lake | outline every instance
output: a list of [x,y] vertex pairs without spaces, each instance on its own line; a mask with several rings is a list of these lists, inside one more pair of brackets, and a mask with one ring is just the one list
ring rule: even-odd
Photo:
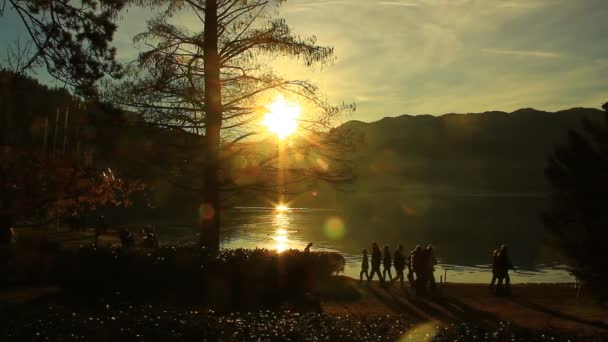
[[[524,235],[520,244],[517,239],[496,240],[491,233],[479,234],[479,238],[461,238],[472,236],[475,232],[462,232],[459,238],[453,238],[441,230],[432,233],[418,234],[394,226],[401,233],[387,235],[383,229],[376,228],[368,222],[364,227],[352,222],[348,215],[335,210],[296,208],[280,211],[270,207],[241,207],[228,210],[222,217],[221,248],[265,248],[280,251],[288,249],[304,249],[309,242],[313,242],[312,250],[340,252],[346,259],[345,275],[356,278],[359,276],[362,248],[371,249],[372,240],[382,245],[388,244],[392,251],[401,243],[408,252],[417,245],[433,244],[439,263],[435,273],[437,281],[446,276],[449,282],[473,283],[487,283],[491,277],[490,265],[492,249],[502,241],[508,241],[516,270],[510,272],[512,283],[572,283],[576,280],[568,272],[566,266],[556,261],[553,254],[545,253],[541,241],[531,240],[539,234]],[[196,231],[191,227],[172,226],[161,229],[159,233],[162,242],[186,242],[198,241]]]

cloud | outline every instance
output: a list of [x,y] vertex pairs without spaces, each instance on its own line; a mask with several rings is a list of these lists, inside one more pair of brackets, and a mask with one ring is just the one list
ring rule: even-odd
[[420,7],[420,3],[406,2],[386,1],[382,1],[378,3],[381,5],[388,6],[409,7]]
[[500,49],[484,48],[482,51],[493,54],[509,55],[525,57],[553,58],[559,58],[562,56],[558,53],[548,51],[532,50],[518,50]]
[[[305,37],[315,35],[320,45],[335,47],[336,62],[325,68],[307,68],[291,60],[279,60],[273,65],[278,73],[289,79],[312,80],[334,103],[357,101],[357,110],[351,118],[364,121],[373,121],[388,115],[409,114],[440,114],[448,112],[476,112],[495,109],[509,111],[522,107],[533,107],[550,110],[579,106],[597,106],[606,101],[608,65],[608,1],[598,0],[288,0],[278,12],[294,30],[295,34]],[[132,60],[140,50],[132,42],[132,36],[145,30],[150,11],[137,9],[124,14],[114,41],[121,60]],[[15,21],[3,16],[0,20],[0,46],[15,29]],[[191,14],[173,19],[196,32],[200,27]]]
[[561,0],[504,0],[499,2],[499,7],[512,8],[532,9],[558,4]]

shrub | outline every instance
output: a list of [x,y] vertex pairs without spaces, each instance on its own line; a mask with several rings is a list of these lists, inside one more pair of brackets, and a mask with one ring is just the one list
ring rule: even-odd
[[190,247],[163,247],[156,250],[97,248],[87,246],[74,251],[65,251],[59,264],[59,278],[63,287],[70,293],[93,298],[103,297],[108,298],[151,301],[155,299],[204,304],[218,308],[248,308],[275,305],[288,298],[300,298],[314,290],[319,282],[327,279],[344,266],[344,258],[337,253],[321,252],[308,253],[292,250],[281,253],[264,249],[249,250],[245,249],[222,250],[216,255],[208,255],[202,250]]

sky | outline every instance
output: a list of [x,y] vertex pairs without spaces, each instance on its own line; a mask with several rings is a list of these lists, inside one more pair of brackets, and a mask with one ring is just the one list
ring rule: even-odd
[[[328,67],[307,69],[300,64],[281,60],[275,63],[276,72],[289,78],[309,80],[317,84],[332,102],[356,103],[357,110],[349,118],[369,122],[388,116],[480,112],[492,110],[512,111],[528,107],[551,111],[576,107],[599,107],[608,100],[608,0],[599,0],[289,0],[282,7],[279,14],[286,19],[296,34],[303,36],[316,35],[319,45],[334,46],[336,61]],[[133,35],[144,31],[149,12],[139,9],[131,9],[122,15],[115,41],[121,61],[134,59],[138,50],[132,41]],[[0,18],[0,50],[19,35],[20,29],[17,21],[9,14]],[[183,25],[189,26],[192,21],[184,20]]]

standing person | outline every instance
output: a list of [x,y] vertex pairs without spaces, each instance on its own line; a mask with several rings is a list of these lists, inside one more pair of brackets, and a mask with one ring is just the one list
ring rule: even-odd
[[367,249],[363,249],[362,253],[363,253],[360,276],[360,282],[364,281],[363,280],[363,275],[365,274],[366,277],[369,281],[370,277],[370,276],[368,272],[369,266],[369,261]]
[[71,232],[80,231],[80,228],[79,215],[76,209],[74,209],[70,214],[68,218],[68,224],[70,231]]
[[380,271],[380,267],[382,256],[382,254],[378,245],[374,242],[372,245],[371,267],[371,270],[370,277],[367,279],[371,281],[376,273],[382,285],[384,283],[384,279]]
[[121,247],[127,249],[127,248],[131,248],[133,247],[135,242],[132,233],[126,228],[121,228],[120,232],[119,233],[119,237],[121,241]]
[[432,293],[436,290],[436,282],[434,276],[435,266],[437,262],[433,249],[432,245],[429,244],[425,250],[425,268],[426,280]]
[[99,242],[100,236],[106,232],[107,230],[107,224],[103,215],[99,215],[96,222],[95,229],[95,247],[98,248],[99,246]]
[[389,280],[392,281],[391,267],[392,265],[392,258],[388,244],[387,246],[386,244],[384,248],[383,259],[383,277],[386,281],[386,275],[388,272]]
[[411,261],[411,267],[413,272],[415,276],[414,285],[417,294],[424,294],[425,292],[426,276],[425,278],[423,263],[424,256],[424,252],[421,246],[417,245],[412,252],[410,257]]
[[511,292],[510,285],[510,277],[508,273],[509,269],[514,269],[510,259],[508,251],[508,246],[503,244],[500,249],[497,260],[498,280],[497,294],[501,294],[503,287],[503,280],[505,281],[504,292],[507,296]]
[[491,282],[489,286],[490,291],[493,291],[494,289],[495,284],[498,278],[498,261],[499,249],[494,249],[492,252],[492,264],[491,268],[492,272],[492,277]]
[[413,267],[413,257],[415,250],[412,250],[409,255],[408,258],[408,262],[407,267],[408,265],[408,271],[407,278],[411,288],[414,289],[415,287],[415,281]]
[[396,272],[396,276],[395,280],[399,280],[400,282],[401,287],[404,287],[404,276],[405,262],[405,257],[403,253],[403,246],[401,245],[400,244],[394,254],[394,265]]
[[142,246],[145,248],[158,248],[159,245],[158,238],[154,229],[151,225],[145,225],[142,231],[143,238],[142,241]]

